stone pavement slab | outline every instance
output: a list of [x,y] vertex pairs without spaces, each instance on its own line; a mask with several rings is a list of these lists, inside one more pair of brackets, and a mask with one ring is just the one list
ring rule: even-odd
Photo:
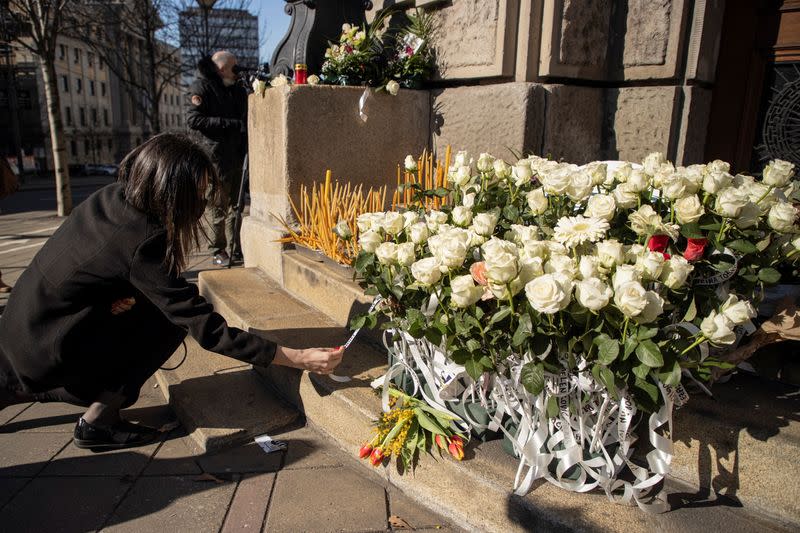
[[4,424],[11,420],[31,405],[32,404],[19,404],[17,405],[10,406],[4,409],[0,410],[0,425]]
[[86,449],[80,449],[71,443],[55,456],[42,472],[41,475],[48,476],[113,476],[117,477],[126,476],[137,476],[144,468],[160,444],[157,442],[144,447],[96,453]]
[[346,467],[325,469],[286,470],[278,473],[264,532],[270,533],[308,531],[322,532],[327,531],[383,531],[387,529],[386,501],[384,487],[368,480]]
[[33,480],[0,511],[0,522],[3,526],[4,531],[18,533],[66,532],[91,531],[99,529],[131,485],[118,478],[81,477],[73,478],[47,478],[41,477]]
[[30,482],[31,478],[0,478],[0,509],[29,482]]
[[203,471],[215,474],[248,473],[273,472],[280,469],[283,461],[283,453],[277,452],[266,454],[255,442],[233,448],[222,452],[198,457],[197,461]]
[[202,470],[197,463],[187,434],[181,427],[170,433],[144,471],[143,476],[183,475],[188,476],[201,474]]
[[236,486],[235,482],[218,483],[206,481],[198,481],[188,477],[143,477],[138,479],[129,494],[108,521],[103,531],[111,533],[120,533],[125,532],[136,533],[157,531],[170,532],[216,532],[221,527]]
[[398,490],[391,488],[387,490],[390,516],[396,516],[402,519],[416,530],[436,529],[445,531],[448,527],[441,517],[433,513],[412,500]]
[[40,403],[36,402],[11,421],[3,426],[3,431],[11,431],[21,433],[66,433],[72,435],[77,421],[86,409],[82,407],[58,402]]
[[64,448],[71,440],[73,436],[57,433],[49,434],[22,433],[18,434],[0,434],[0,477],[16,477],[20,476],[27,477],[36,475],[46,466],[47,462]]
[[267,473],[244,476],[237,488],[226,519],[222,529],[222,533],[231,533],[260,532],[266,515],[270,495],[274,484],[275,474]]
[[284,469],[313,468],[342,466],[344,462],[342,457],[343,452],[325,439],[320,433],[307,427],[302,427],[274,435],[274,437],[287,442],[287,448]]

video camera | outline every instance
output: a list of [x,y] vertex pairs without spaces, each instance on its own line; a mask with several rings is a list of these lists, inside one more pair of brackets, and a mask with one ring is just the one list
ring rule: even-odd
[[270,68],[269,63],[265,62],[256,68],[244,66],[235,65],[233,69],[234,73],[238,76],[240,81],[249,92],[252,92],[253,82],[255,80],[270,81]]

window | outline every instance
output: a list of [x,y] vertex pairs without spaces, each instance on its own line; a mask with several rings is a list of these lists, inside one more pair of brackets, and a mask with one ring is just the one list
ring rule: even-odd
[[61,44],[60,46],[59,44],[59,60],[63,60],[66,58],[67,54],[67,48],[65,45]]
[[66,125],[68,126],[72,126],[73,124],[73,120],[71,107],[67,106],[65,108],[65,115]]
[[67,75],[62,75],[62,86],[64,93],[68,93],[70,88],[69,85],[69,79]]
[[82,51],[78,48],[74,48],[73,51],[73,63],[75,64],[79,64],[81,60],[82,55]]
[[97,109],[95,108],[91,108],[90,112],[91,120],[92,125],[96,126],[98,123],[98,118]]
[[103,109],[103,114],[104,124],[105,126],[109,126],[109,118],[108,109],[106,108]]
[[99,59],[98,64],[99,70],[103,70],[104,68],[104,62],[102,57],[100,58]]
[[77,94],[81,94],[82,90],[82,79],[80,78],[76,78],[76,90]]
[[89,155],[90,154],[91,144],[89,139],[86,139],[84,142],[84,149],[85,155]]
[[96,92],[95,91],[95,82],[94,80],[90,80],[89,83],[90,94],[91,96],[95,96]]
[[86,126],[86,121],[85,110],[82,106],[79,109],[80,126]]
[[94,53],[88,51],[87,56],[88,67],[93,67],[94,61]]
[[72,156],[77,156],[77,151],[78,153],[77,147],[77,143],[75,140],[71,140],[70,142],[71,152]]
[[108,150],[111,151],[113,150],[113,143],[111,138],[110,137],[107,141]]
[[106,84],[105,82],[101,82],[101,96],[106,96]]
[[177,124],[180,128],[182,125],[182,120],[180,115],[177,115]]

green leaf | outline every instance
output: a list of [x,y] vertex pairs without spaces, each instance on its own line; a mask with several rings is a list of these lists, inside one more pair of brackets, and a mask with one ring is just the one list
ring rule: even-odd
[[619,342],[614,339],[607,338],[600,341],[598,345],[598,361],[604,365],[609,365],[615,361],[619,354],[620,348]]
[[765,283],[770,284],[774,284],[779,282],[781,278],[780,273],[776,269],[767,267],[759,270],[758,274],[758,278]]
[[535,335],[532,344],[532,348],[534,355],[541,358],[545,353],[550,345],[551,345],[551,341],[549,337],[545,335]]
[[630,336],[625,339],[624,345],[623,360],[627,360],[629,356],[633,353],[636,348],[638,344],[638,340],[633,336]]
[[659,329],[654,327],[655,328],[648,328],[644,326],[640,326],[636,334],[636,338],[640,341],[643,341],[655,337],[658,333]]
[[664,364],[662,355],[657,345],[650,340],[646,340],[637,345],[635,352],[639,361],[652,368],[659,368]]
[[555,396],[549,396],[546,409],[548,418],[555,418],[559,415],[560,411],[557,401]]
[[511,221],[516,221],[519,216],[519,210],[512,204],[507,204],[503,209],[502,213],[505,218]]
[[613,372],[605,366],[601,365],[596,365],[599,366],[599,378],[614,399],[618,399],[619,395],[617,389]]
[[481,346],[480,342],[475,339],[471,338],[466,341],[466,347],[470,352],[475,353],[480,351],[481,350]]
[[513,346],[517,347],[523,344],[531,335],[532,323],[530,316],[527,314],[523,314],[520,318],[519,324],[516,331],[513,336],[512,341]]
[[446,432],[444,430],[436,421],[423,411],[418,408],[414,408],[414,413],[416,416],[420,426],[424,429],[434,434],[440,434],[446,436]]
[[464,366],[469,376],[476,382],[484,372],[484,367],[482,363],[478,360],[471,358],[464,362]]
[[659,373],[659,378],[665,385],[672,386],[676,386],[680,383],[681,379],[681,368],[679,363],[676,359],[672,366],[672,369],[665,372]]
[[766,250],[769,246],[771,242],[772,236],[772,234],[768,234],[764,239],[756,243],[756,247],[758,251],[762,251]]
[[696,222],[692,223],[681,225],[680,232],[684,237],[689,238],[703,238],[704,236],[700,228],[700,225]]
[[534,395],[540,394],[544,388],[544,366],[540,363],[531,361],[525,364],[521,370],[520,381],[528,392]]
[[638,365],[634,366],[632,370],[635,376],[640,379],[646,379],[646,378],[650,371],[650,367],[642,363]]
[[636,378],[635,383],[635,387],[644,392],[655,404],[658,400],[659,392],[657,387],[649,382],[645,380]]
[[355,330],[363,327],[367,319],[367,315],[362,315],[354,317],[351,321],[350,326],[350,330]]
[[448,194],[448,189],[444,188],[437,188],[432,191],[432,195],[439,197],[446,197]]
[[747,254],[754,253],[758,251],[757,247],[749,241],[741,239],[739,239],[726,243],[726,246],[731,249],[737,251]]
[[374,254],[363,251],[361,251],[357,257],[354,265],[356,272],[362,273],[366,268],[366,267],[374,264],[375,258]]
[[697,310],[696,301],[693,295],[690,304],[682,320],[686,322],[691,322],[696,318],[697,314]]
[[496,312],[494,314],[490,320],[489,325],[494,324],[501,321],[506,318],[511,314],[511,308],[508,306],[503,306]]

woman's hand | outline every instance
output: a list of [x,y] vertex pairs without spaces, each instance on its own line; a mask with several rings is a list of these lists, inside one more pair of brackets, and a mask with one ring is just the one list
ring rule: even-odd
[[128,297],[116,301],[111,304],[111,314],[116,315],[129,311],[135,305],[136,301],[134,297]]
[[343,347],[335,348],[321,348],[295,349],[279,346],[275,353],[274,363],[279,365],[297,368],[320,374],[331,374],[340,363],[342,359],[344,351]]

